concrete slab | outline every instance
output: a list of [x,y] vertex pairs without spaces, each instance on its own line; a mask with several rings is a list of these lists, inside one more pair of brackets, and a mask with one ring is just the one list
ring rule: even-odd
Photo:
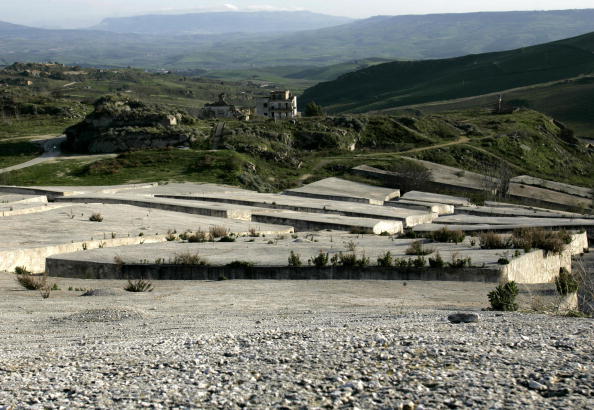
[[592,189],[573,185],[556,182],[530,176],[524,175],[512,178],[510,182],[542,188],[574,196],[577,196],[588,199],[592,199]]
[[422,201],[416,201],[401,198],[393,201],[389,201],[384,203],[385,206],[402,208],[417,209],[422,209],[440,215],[445,215],[454,214],[455,210],[454,205],[434,203],[430,202]]
[[[100,249],[54,256],[48,259],[48,273],[53,276],[115,279],[138,276],[155,279],[198,279],[215,278],[216,274],[240,279],[275,279],[288,278],[311,279],[406,279],[439,278],[446,280],[487,281],[494,282],[512,280],[522,283],[547,283],[557,276],[561,267],[571,268],[571,249],[560,255],[546,255],[540,250],[516,254],[509,250],[483,250],[471,245],[469,239],[462,244],[428,243],[424,246],[433,251],[433,257],[438,252],[445,261],[470,258],[471,266],[463,268],[424,268],[338,267],[313,267],[309,261],[321,253],[327,253],[330,258],[346,253],[353,253],[359,258],[369,258],[370,266],[388,251],[397,259],[416,259],[416,256],[407,256],[406,252],[413,240],[396,240],[392,238],[354,235],[349,235],[339,232],[322,232],[295,239],[285,236],[266,242],[267,238],[240,238],[234,243],[212,243],[192,244],[171,242],[151,245],[133,246],[117,249]],[[175,258],[182,255],[197,255],[206,266],[189,265],[181,266],[175,264]],[[304,267],[287,266],[291,253],[297,254]],[[585,238],[583,234],[574,236],[574,241],[582,243]],[[241,267],[224,267],[233,262],[243,262]],[[510,262],[504,266],[497,262],[503,257]],[[246,269],[245,263],[253,265]]]
[[470,215],[451,215],[440,217],[434,220],[434,224],[457,224],[468,225],[477,224],[500,225],[536,226],[594,226],[594,220],[591,219],[549,218],[512,217],[514,216],[505,217],[499,216],[495,217]]
[[378,205],[383,205],[384,202],[400,196],[400,191],[396,189],[384,188],[332,177],[328,178],[306,185],[302,187],[285,191],[284,194],[287,195],[353,202],[357,202]]
[[429,223],[438,216],[427,209],[411,209],[394,206],[389,208],[381,206],[358,203],[310,198],[302,198],[297,201],[290,196],[275,194],[265,194],[247,191],[239,193],[211,194],[195,196],[173,195],[155,195],[159,198],[164,197],[174,199],[197,201],[208,201],[249,206],[272,209],[279,209],[311,213],[334,214],[352,217],[402,221],[406,228],[421,223]]
[[403,232],[403,224],[401,221],[389,220],[382,220],[366,218],[358,218],[332,214],[316,214],[301,212],[277,210],[269,210],[252,213],[252,221],[280,225],[290,224],[297,231],[328,230],[342,230],[350,232],[356,232],[379,235],[383,233],[387,233],[391,235]]
[[488,206],[478,206],[474,207],[460,207],[456,208],[456,214],[464,214],[489,217],[490,216],[508,216],[521,217],[544,218],[568,218],[589,219],[591,218],[578,214],[565,212],[561,211],[557,212],[549,210],[530,209],[526,207],[518,207],[506,206],[502,207]]
[[509,196],[512,198],[526,201],[541,206],[547,206],[560,207],[567,210],[584,209],[588,209],[592,204],[592,200],[580,196],[576,196],[539,187],[516,183],[510,183]]
[[188,201],[164,198],[157,198],[147,195],[98,195],[75,195],[67,197],[55,198],[57,202],[98,203],[128,205],[151,209],[157,209],[174,212],[179,212],[187,214],[201,215],[218,218],[235,219],[246,221],[250,221],[252,211],[259,208],[211,202],[199,201]]
[[43,203],[47,203],[48,201],[46,196],[32,195],[7,194],[0,194],[0,206],[9,205],[29,203],[37,203],[35,204]]
[[0,192],[13,194],[34,195],[43,195],[49,198],[77,195],[88,193],[105,194],[111,194],[126,191],[153,188],[157,186],[157,183],[147,183],[145,184],[131,184],[115,186],[90,186],[68,187],[53,186],[49,187],[43,187],[29,186],[25,187],[15,186],[0,186]]
[[[480,174],[452,167],[413,158],[406,158],[421,165],[431,172],[430,180],[429,184],[433,187],[460,189],[470,191],[482,191],[492,185],[493,179]],[[352,169],[359,174],[368,177],[376,178],[386,181],[397,181],[404,177],[396,172],[386,171],[364,165]]]
[[[293,231],[292,227],[210,217],[143,208],[127,205],[93,204],[68,204],[64,203],[60,209],[53,209],[46,212],[36,214],[34,218],[27,215],[4,217],[0,226],[0,270],[13,270],[15,266],[29,266],[37,271],[44,265],[46,255],[54,253],[81,250],[82,243],[98,246],[102,243],[109,245],[113,239],[131,239],[154,238],[164,242],[167,230],[176,230],[182,232],[188,229],[195,231],[200,230],[207,232],[214,226],[221,226],[233,233],[246,234],[252,229],[265,234],[286,234]],[[90,222],[89,217],[94,213],[100,213],[103,217],[103,222]],[[127,245],[127,241],[117,242],[113,246]],[[72,249],[61,245],[73,245]]]
[[409,191],[401,197],[406,200],[410,200],[417,201],[434,203],[439,204],[444,204],[456,206],[473,206],[467,198],[433,193],[418,191]]

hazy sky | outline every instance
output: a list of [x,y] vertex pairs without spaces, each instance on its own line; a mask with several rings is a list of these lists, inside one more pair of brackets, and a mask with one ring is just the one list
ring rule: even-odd
[[491,0],[487,1],[473,0],[298,0],[157,0],[0,0],[0,21],[42,26],[73,27],[83,27],[98,23],[103,17],[133,15],[160,12],[187,11],[238,10],[309,10],[323,13],[361,18],[377,15],[421,14],[451,12],[521,10],[542,10],[584,8],[594,8],[594,0]]

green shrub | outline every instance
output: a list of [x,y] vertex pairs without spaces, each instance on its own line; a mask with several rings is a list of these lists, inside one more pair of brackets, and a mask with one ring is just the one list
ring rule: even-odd
[[558,293],[565,296],[573,293],[577,292],[579,287],[579,283],[573,274],[569,272],[566,268],[561,268],[559,276],[555,280],[556,287]]
[[406,251],[406,255],[422,255],[420,256],[428,255],[434,252],[434,249],[430,248],[425,248],[422,241],[414,241]]
[[437,242],[448,243],[461,243],[465,238],[465,233],[460,230],[451,230],[447,227],[443,227],[437,231],[431,232],[429,236],[431,239]]
[[153,286],[151,282],[146,280],[140,279],[139,280],[133,281],[129,280],[127,285],[124,288],[125,291],[137,293],[146,292],[152,292],[153,290]]
[[437,252],[434,258],[429,258],[429,266],[433,268],[443,268],[445,265],[445,263],[441,256],[439,252]]
[[314,266],[319,267],[324,267],[328,265],[329,259],[329,255],[330,254],[319,251],[321,252],[315,257],[311,259],[311,264],[312,262]]
[[456,254],[453,254],[450,262],[447,263],[448,267],[456,269],[461,269],[467,267],[471,267],[472,265],[472,261],[470,257],[464,258],[458,258]]
[[288,262],[289,266],[296,267],[302,266],[302,262],[299,254],[298,254],[293,251],[291,251],[289,256],[288,258]]
[[510,262],[507,258],[503,257],[499,259],[498,260],[498,264],[503,265],[508,265]]
[[390,267],[394,266],[394,260],[392,256],[391,252],[387,251],[385,254],[377,259],[377,265],[380,267]]
[[488,296],[492,309],[498,311],[517,311],[518,307],[515,300],[519,292],[517,285],[514,281],[510,281],[504,285],[500,285],[494,290],[489,293]]
[[412,262],[413,266],[417,268],[421,268],[426,266],[427,262],[426,258],[425,258],[422,256],[417,256],[417,258],[413,259]]

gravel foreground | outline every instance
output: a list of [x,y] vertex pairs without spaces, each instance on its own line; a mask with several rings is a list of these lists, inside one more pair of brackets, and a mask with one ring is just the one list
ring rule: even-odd
[[[87,407],[110,408],[387,408],[594,408],[593,320],[531,314],[480,312],[489,285],[477,284],[425,283],[410,284],[378,282],[336,283],[227,282],[186,285],[157,283],[154,294],[84,297],[63,290],[44,302],[37,294],[18,290],[9,280],[0,279],[1,344],[0,357],[0,408],[66,408]],[[450,324],[447,315],[459,311],[479,312],[479,323]]]

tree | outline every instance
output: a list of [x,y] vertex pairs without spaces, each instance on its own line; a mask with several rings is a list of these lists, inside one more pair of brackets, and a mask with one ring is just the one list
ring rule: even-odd
[[323,116],[324,114],[323,108],[319,105],[313,101],[311,102],[310,102],[306,105],[304,114],[306,117],[310,117]]

